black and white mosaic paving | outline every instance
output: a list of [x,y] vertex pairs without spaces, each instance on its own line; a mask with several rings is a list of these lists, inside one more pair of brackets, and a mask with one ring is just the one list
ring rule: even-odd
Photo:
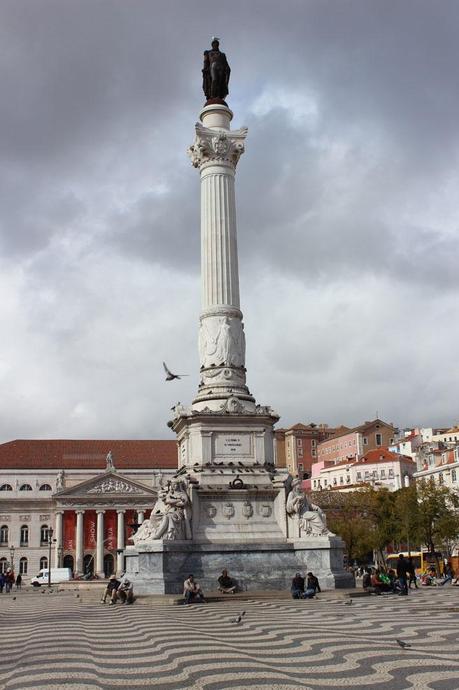
[[[291,689],[320,690],[327,687],[381,690],[459,690],[459,588],[449,587],[412,592],[409,597],[384,596],[355,599],[350,606],[342,599],[324,594],[314,601],[297,601],[273,598],[268,600],[251,599],[243,603],[228,599],[214,604],[179,606],[139,601],[132,606],[102,606],[94,593],[18,593],[0,596],[0,617],[2,636],[0,663],[0,689],[5,690],[24,690],[40,688],[51,690],[108,690],[120,688],[153,688],[158,690]],[[231,622],[242,608],[247,612],[239,624]],[[405,649],[399,646],[397,639],[411,645]]]

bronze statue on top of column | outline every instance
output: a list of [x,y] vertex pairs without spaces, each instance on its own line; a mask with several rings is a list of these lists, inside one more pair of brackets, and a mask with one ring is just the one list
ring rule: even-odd
[[203,90],[207,100],[206,104],[219,103],[226,104],[224,100],[229,92],[228,87],[231,70],[226,58],[226,55],[219,50],[219,39],[213,37],[211,45],[211,49],[204,51],[203,82]]

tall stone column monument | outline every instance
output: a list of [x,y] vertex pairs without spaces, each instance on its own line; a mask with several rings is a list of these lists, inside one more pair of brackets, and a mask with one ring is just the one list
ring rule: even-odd
[[247,128],[230,130],[233,115],[226,102],[230,72],[229,65],[217,39],[213,39],[211,49],[204,52],[203,87],[207,99],[195,128],[195,139],[188,151],[192,164],[200,173],[201,199],[201,310],[199,325],[200,380],[196,396],[189,407],[178,404],[169,425],[177,434],[179,467],[175,480],[160,490],[150,518],[144,521],[134,537],[134,544],[126,550],[128,571],[139,592],[179,592],[187,575],[193,572],[207,590],[216,588],[217,577],[226,568],[243,589],[287,589],[296,570],[312,570],[325,586],[348,586],[349,579],[342,567],[342,541],[327,530],[324,514],[303,495],[299,482],[275,466],[273,428],[279,417],[269,406],[257,404],[246,384],[245,337],[239,290],[235,184],[236,168],[244,150]]

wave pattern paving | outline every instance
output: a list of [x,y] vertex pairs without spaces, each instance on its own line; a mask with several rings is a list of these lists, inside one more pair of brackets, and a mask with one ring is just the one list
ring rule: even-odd
[[[374,690],[459,690],[459,588],[414,591],[409,597],[374,597],[355,600],[351,606],[344,605],[344,600],[323,595],[315,601],[251,600],[243,603],[226,600],[219,603],[186,607],[138,602],[133,607],[100,605],[94,595],[67,593],[46,594],[34,593],[0,597],[0,622],[3,633],[0,663],[0,690],[81,690],[151,689],[160,690],[288,690],[295,688],[318,690],[329,687]],[[241,605],[247,612],[238,626],[229,620],[239,613]],[[412,646],[402,650],[396,643],[398,637]]]

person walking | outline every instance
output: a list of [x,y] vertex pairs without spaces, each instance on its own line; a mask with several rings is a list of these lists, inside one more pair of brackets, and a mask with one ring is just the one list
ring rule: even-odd
[[452,582],[454,575],[454,573],[449,563],[447,563],[444,568],[443,575],[443,579],[438,584],[442,586],[443,585],[444,585],[448,582]]
[[408,564],[409,586],[408,584],[410,590],[411,588],[412,583],[414,583],[416,589],[418,589],[417,579],[413,558],[410,556],[408,559]]
[[402,553],[400,553],[397,562],[396,567],[397,575],[399,582],[401,591],[400,591],[399,595],[408,595],[408,579],[407,575],[409,572],[409,566],[408,562]]
[[16,578],[16,590],[17,590],[21,589],[22,585],[22,577],[20,573],[19,573]]
[[13,585],[15,581],[14,572],[10,569],[8,569],[5,578],[5,590],[7,594],[11,593],[11,590]]

